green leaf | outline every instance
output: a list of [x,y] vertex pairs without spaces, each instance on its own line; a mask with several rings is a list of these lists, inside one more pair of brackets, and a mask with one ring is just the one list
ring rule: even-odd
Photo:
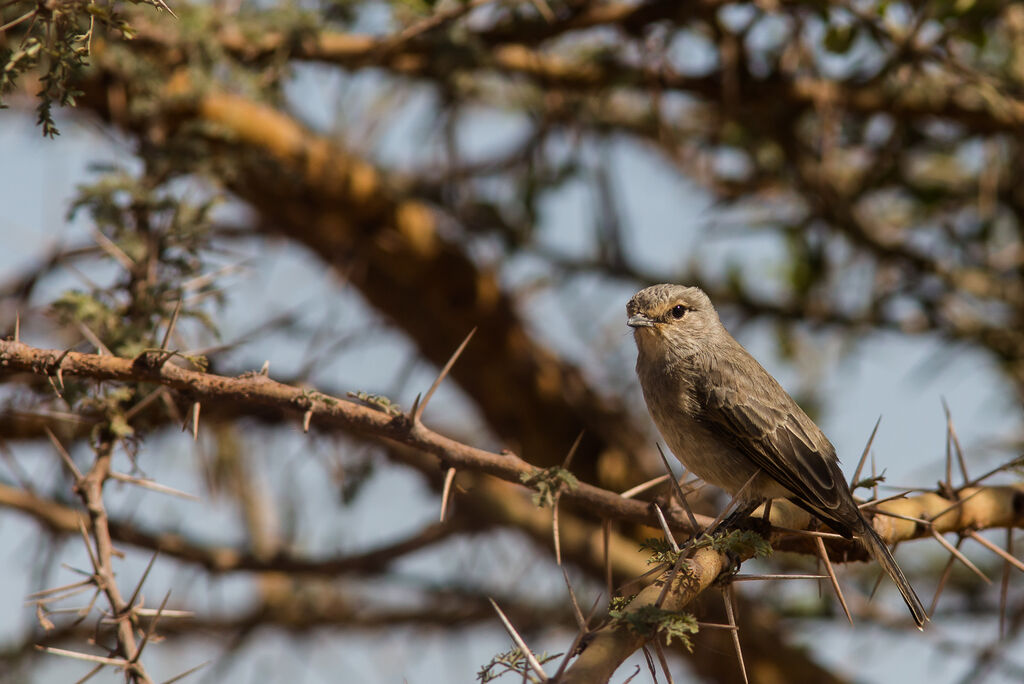
[[533,497],[534,504],[540,507],[546,507],[553,506],[557,494],[565,489],[574,490],[578,485],[578,480],[571,472],[558,466],[554,466],[546,469],[539,469],[531,473],[522,473],[519,478],[523,484],[534,489],[535,493]]
[[759,558],[765,558],[771,555],[773,550],[769,542],[757,533],[749,530],[733,530],[726,534],[713,536],[706,543],[697,545],[706,545],[719,552],[728,552],[744,558],[754,557]]
[[692,652],[693,645],[690,637],[699,631],[696,618],[691,614],[685,612],[665,610],[652,605],[647,605],[631,610],[610,610],[609,615],[612,619],[612,624],[624,625],[639,635],[649,639],[657,637],[664,638],[667,645],[674,639],[678,640],[687,650]]
[[647,538],[641,542],[641,549],[645,548],[652,551],[652,555],[648,560],[648,564],[667,563],[674,564],[678,558],[680,552],[673,549],[669,541],[663,538]]
[[369,393],[362,391],[348,392],[347,396],[357,399],[370,407],[383,412],[391,416],[398,416],[403,414],[403,411],[399,405],[383,395]]

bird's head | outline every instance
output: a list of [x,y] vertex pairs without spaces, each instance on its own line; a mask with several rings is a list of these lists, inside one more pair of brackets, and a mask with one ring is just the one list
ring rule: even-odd
[[705,338],[717,332],[721,326],[718,315],[706,294],[700,288],[671,284],[659,284],[644,289],[634,295],[627,304],[627,325],[634,329],[634,338],[641,353],[658,354],[672,353],[676,355],[687,356],[700,349]]

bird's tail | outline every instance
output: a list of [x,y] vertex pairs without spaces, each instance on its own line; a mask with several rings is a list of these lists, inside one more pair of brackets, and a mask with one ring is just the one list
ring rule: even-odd
[[897,564],[887,545],[875,531],[869,521],[864,520],[863,531],[859,534],[868,551],[882,567],[896,585],[909,609],[918,628],[922,629],[925,622],[929,620],[926,610],[904,574]]

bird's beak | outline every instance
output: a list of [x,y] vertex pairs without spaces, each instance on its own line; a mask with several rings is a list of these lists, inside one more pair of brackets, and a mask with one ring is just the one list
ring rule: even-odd
[[627,326],[634,328],[650,327],[654,327],[654,321],[645,315],[641,314],[634,314],[627,319]]

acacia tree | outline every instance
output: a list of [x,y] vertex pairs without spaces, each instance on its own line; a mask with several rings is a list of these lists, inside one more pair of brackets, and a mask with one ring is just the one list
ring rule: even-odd
[[[501,625],[491,597],[519,639],[557,633],[567,655],[540,666],[523,647],[480,664],[482,680],[509,672],[602,682],[641,647],[663,666],[677,653],[704,678],[829,682],[843,679],[791,638],[803,621],[837,615],[831,598],[813,604],[761,586],[734,592],[736,566],[757,555],[766,573],[820,560],[836,587],[833,563],[864,560],[863,551],[780,502],[771,509],[772,528],[675,547],[714,518],[726,501],[689,481],[671,487],[629,377],[628,341],[606,329],[602,298],[563,314],[590,342],[569,350],[541,328],[559,297],[577,298],[581,282],[624,294],[655,281],[699,283],[733,323],[771,321],[783,356],[799,365],[804,333],[856,343],[882,331],[985,353],[1024,400],[1024,194],[1019,185],[1024,107],[1024,8],[1012,3],[882,3],[558,2],[324,3],[319,6],[10,1],[0,7],[1,88],[12,120],[33,109],[46,137],[81,117],[120,137],[123,159],[82,187],[68,205],[77,233],[6,279],[1,292],[7,339],[0,344],[6,465],[0,504],[42,529],[32,581],[36,624],[10,636],[3,654],[16,678],[63,654],[149,682],[151,651],[204,641],[218,645],[216,677],[235,673],[230,654],[278,629],[298,647],[311,632],[402,633]],[[981,465],[963,457],[951,420],[942,481],[891,499],[864,467],[854,479],[882,536],[936,562],[912,568],[915,585],[935,587],[935,622],[975,612],[1004,626],[998,642],[978,651],[974,674],[1018,668],[1006,655],[1024,616],[1004,568],[1024,568],[1012,553],[1012,530],[1024,521],[1024,491],[1013,459]],[[776,248],[771,275],[712,257],[702,244],[670,269],[644,258],[640,227],[622,219],[629,198],[608,163],[629,154],[655,155],[663,174],[697,185],[719,208],[711,232],[742,228],[745,241]],[[413,474],[433,491],[441,517],[379,540],[388,518],[403,515],[394,493],[396,473]],[[582,186],[596,205],[581,248],[563,249],[550,203]],[[302,250],[304,269],[272,284],[295,304],[279,310],[230,285],[254,289],[281,245]],[[495,585],[502,558],[525,551],[550,575],[590,601],[545,593],[540,579]],[[170,573],[203,577],[213,595],[243,576],[248,592],[218,610]],[[334,358],[360,354],[374,360],[368,388],[331,373]],[[911,624],[873,603],[857,602],[849,612],[893,629]],[[318,109],[309,103],[338,82],[336,103]],[[330,521],[362,524],[353,544]],[[245,332],[226,320],[233,307],[246,309]],[[868,594],[874,573],[843,578]],[[165,504],[183,488],[199,501]],[[65,559],[85,576],[69,586]],[[998,545],[978,531],[1004,529]],[[986,553],[959,551],[968,538]]]

